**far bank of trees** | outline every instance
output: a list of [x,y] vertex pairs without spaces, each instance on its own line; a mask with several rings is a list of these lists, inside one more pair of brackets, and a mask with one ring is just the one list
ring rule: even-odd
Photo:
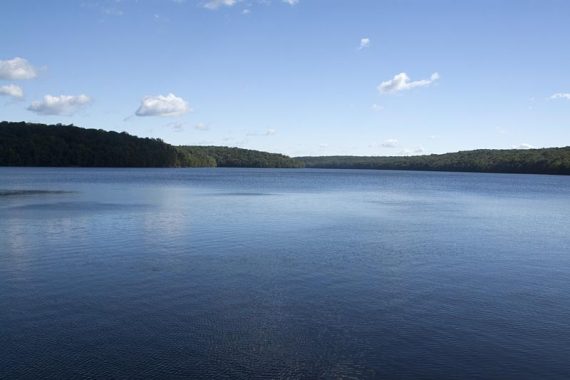
[[303,161],[295,160],[285,155],[231,147],[207,146],[178,146],[179,151],[186,153],[193,157],[209,157],[215,165],[211,166],[224,167],[241,167],[264,168],[300,168],[304,167]]
[[435,155],[378,157],[368,156],[332,156],[291,158],[285,155],[238,148],[211,146],[173,146],[158,139],[136,137],[124,132],[120,133],[93,129],[85,129],[70,125],[50,125],[21,122],[0,122],[0,166],[56,166],[95,167],[243,167],[266,168],[322,168],[412,170],[515,173],[560,174],[570,175],[570,147],[517,150],[477,150]]
[[208,167],[223,166],[284,168],[289,167],[302,167],[303,163],[282,155],[236,148],[218,147],[176,147],[157,139],[136,137],[124,132],[120,133],[109,131],[81,128],[71,125],[50,125],[21,122],[0,122],[0,166],[39,166],[62,167]]
[[296,159],[303,162],[307,168],[373,169],[400,170],[447,171],[472,172],[519,173],[552,174],[570,174],[570,147],[559,148],[496,150],[477,150],[452,153],[417,156],[399,156],[385,157],[363,156],[333,156],[311,157],[297,157]]

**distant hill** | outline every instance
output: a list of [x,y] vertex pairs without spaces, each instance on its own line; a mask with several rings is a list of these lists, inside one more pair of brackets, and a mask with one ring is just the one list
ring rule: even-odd
[[0,122],[0,166],[69,166],[92,167],[163,167],[180,166],[180,154],[175,148],[158,139],[140,138],[124,133],[111,132],[93,129],[85,129],[69,125],[50,125],[19,122]]
[[176,147],[166,143],[159,139],[141,138],[130,135],[125,132],[120,133],[101,130],[80,128],[72,125],[50,125],[20,122],[0,122],[0,166],[93,167],[207,167],[224,166],[285,168],[286,167],[302,167],[303,163],[282,155],[236,148],[218,147]]
[[300,168],[304,167],[303,161],[295,160],[285,155],[231,147],[207,146],[178,146],[179,151],[189,154],[191,156],[202,156],[212,158],[214,166],[221,167],[244,167],[267,168]]
[[220,167],[289,168],[329,168],[442,171],[553,174],[570,175],[570,147],[517,150],[477,150],[435,155],[378,157],[370,156],[332,156],[291,158],[285,155],[238,148],[210,146],[172,146],[159,139],[141,138],[127,134],[101,130],[80,128],[72,125],[50,125],[20,122],[0,122],[0,166],[107,167]]
[[394,170],[448,171],[467,172],[478,172],[544,174],[559,174],[570,175],[570,147],[561,148],[494,150],[477,150],[452,153],[417,156],[391,156],[387,157],[361,156],[332,156],[310,157],[296,157],[295,159],[304,163],[307,168],[373,169]]

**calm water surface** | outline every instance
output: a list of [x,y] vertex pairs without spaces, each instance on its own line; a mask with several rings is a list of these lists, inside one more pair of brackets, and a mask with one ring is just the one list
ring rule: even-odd
[[570,177],[554,176],[327,170],[177,169],[38,169],[2,168],[0,172],[0,379],[31,378],[402,378],[456,379],[461,378],[570,379]]

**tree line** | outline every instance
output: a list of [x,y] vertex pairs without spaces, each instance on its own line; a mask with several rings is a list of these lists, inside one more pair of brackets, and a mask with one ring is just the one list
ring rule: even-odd
[[125,132],[119,132],[80,128],[73,125],[50,125],[21,122],[0,122],[0,166],[100,167],[205,167],[228,166],[251,167],[303,167],[302,163],[283,155],[236,148],[188,146],[178,147],[170,145],[159,139],[135,137]]
[[293,159],[285,155],[231,147],[207,146],[179,146],[178,148],[181,152],[189,154],[191,156],[199,156],[208,157],[214,161],[216,167],[241,167],[264,168],[303,168],[305,164],[301,161]]
[[479,150],[417,156],[351,156],[289,157],[284,155],[231,147],[205,146],[173,146],[159,139],[135,137],[125,132],[119,132],[80,128],[73,125],[50,125],[21,122],[0,122],[0,166],[138,167],[244,167],[267,168],[321,168],[445,171],[511,173],[570,174],[570,147],[537,149]]
[[399,170],[442,171],[475,172],[545,174],[570,174],[570,146],[560,148],[527,149],[493,150],[485,149],[442,154],[436,154],[417,156],[332,156],[310,157],[297,157],[296,159],[304,163],[307,168],[372,169]]

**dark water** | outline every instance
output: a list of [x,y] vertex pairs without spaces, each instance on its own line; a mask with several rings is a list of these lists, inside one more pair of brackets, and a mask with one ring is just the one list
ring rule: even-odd
[[570,377],[570,177],[550,176],[366,171],[201,169],[0,169],[0,379],[31,378],[403,378],[457,379],[461,378],[564,379]]

